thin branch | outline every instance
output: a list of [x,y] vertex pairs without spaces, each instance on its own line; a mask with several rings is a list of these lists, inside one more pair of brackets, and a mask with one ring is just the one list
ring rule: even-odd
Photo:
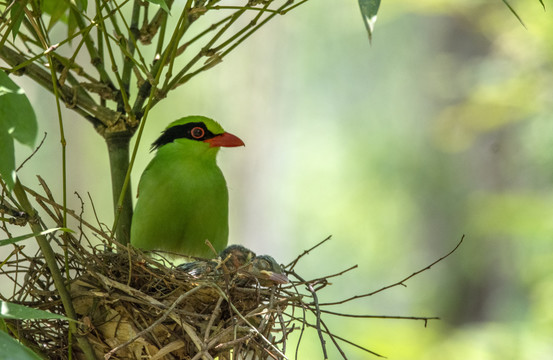
[[251,330],[258,335],[261,339],[281,356],[285,359],[289,359],[259,331],[256,327],[251,324],[229,300],[225,293],[219,287],[214,284],[210,284],[219,291],[219,292],[225,299],[235,314],[246,323]]
[[192,5],[192,0],[188,0],[182,11],[181,16],[176,26],[170,43],[166,51],[170,51],[169,61],[166,72],[165,77],[165,85],[172,76],[174,64],[179,54],[177,53],[178,49],[178,45],[180,40],[189,28],[191,24],[189,12]]
[[206,329],[204,337],[204,343],[208,341],[211,328],[215,319],[221,312],[221,304],[223,300],[223,296],[220,296],[216,304],[208,323],[206,327]]
[[231,19],[233,15],[230,15],[213,24],[188,41],[183,44],[179,49],[179,53],[181,53],[188,47],[207,34],[215,30],[221,25],[225,23]]
[[285,268],[290,268],[291,272],[299,260],[303,257],[307,255],[312,251],[326,242],[332,238],[332,235],[329,235],[329,236],[312,247],[308,249],[303,251],[300,255],[296,257],[296,259],[292,261],[292,262],[285,266]]
[[[166,93],[187,81],[192,77],[188,76],[184,77],[190,69],[205,55],[205,53],[230,27],[246,10],[241,10],[243,11],[238,11],[232,15],[227,23],[220,31],[215,34],[211,40],[205,44],[195,57],[193,57],[169,82],[169,78],[167,78],[162,88],[162,92]],[[194,72],[196,74],[203,70]]]
[[[121,78],[116,62],[111,43],[109,40],[108,33],[105,23],[101,14],[102,7],[99,0],[96,0],[96,6],[99,12],[97,16],[99,19],[99,27],[104,37],[106,47],[111,65],[111,70],[114,75],[116,80],[119,87],[117,103],[117,109],[119,112],[123,112],[130,113],[130,107],[128,99],[128,95],[125,89],[125,86]],[[115,16],[111,15],[110,18],[115,29],[116,29],[116,33],[121,34],[114,20]],[[119,43],[119,47],[123,48],[123,45]]]
[[[325,330],[322,330],[323,332],[324,333],[346,343],[364,351],[372,354],[379,357],[385,358],[385,356],[379,354],[344,338],[335,334],[330,333],[328,328],[324,324]],[[316,329],[316,326],[310,323],[305,319],[294,317],[290,315],[287,315],[292,319],[296,321],[302,322],[305,326]]]
[[341,301],[332,302],[320,304],[321,306],[336,305],[341,304],[357,299],[371,296],[378,293],[383,291],[400,285],[403,286],[407,286],[403,283],[415,276],[425,271],[430,269],[430,268],[443,260],[448,257],[452,254],[459,248],[462,243],[464,239],[465,235],[462,235],[461,239],[457,244],[452,250],[429,265],[415,272],[403,279],[397,282],[387,286],[381,288],[375,291],[368,293],[360,295],[356,295]]
[[[24,190],[32,196],[37,200],[48,204],[56,208],[61,209],[64,207],[55,202],[47,198],[33,190],[23,185]],[[102,230],[95,227],[86,221],[81,219],[78,214],[74,211],[68,208],[67,213],[77,220],[82,220],[83,224],[100,236],[101,236],[105,233]],[[106,241],[109,238],[105,237]]]
[[[160,54],[163,47],[163,41],[165,34],[166,27],[168,15],[166,11],[161,8],[159,8],[156,13],[152,18],[152,19],[149,23],[147,17],[148,16],[144,16],[144,21],[139,33],[140,35],[140,41],[144,44],[149,44],[158,31],[161,30],[158,40],[156,48],[156,54]],[[166,3],[169,9],[172,9],[172,5],[175,0],[167,0]]]
[[[85,44],[89,53],[92,65],[96,68],[100,76],[102,82],[109,85],[113,87],[114,85],[105,69],[103,61],[95,45],[93,40],[90,36],[89,32],[83,32],[83,36],[85,40]],[[82,30],[89,27],[92,27],[96,24],[92,23],[86,27],[83,17],[83,13],[78,10],[72,1],[70,4],[70,10],[71,14],[75,19],[78,27]]]
[[440,320],[440,317],[425,317],[405,316],[401,316],[379,315],[369,315],[351,314],[335,312],[327,310],[321,309],[320,310],[321,313],[325,313],[330,315],[334,315],[342,317],[357,318],[363,318],[386,319],[410,320],[421,320],[425,323],[424,327],[427,327],[427,322],[431,320]]
[[[206,7],[206,10],[237,10],[241,9],[253,11],[266,12],[274,12],[279,14],[281,13],[277,10],[268,9],[255,7],[247,6],[233,6],[213,5],[215,6],[210,6]],[[267,3],[270,4],[270,2]]]
[[221,59],[225,56],[255,32],[278,14],[285,10],[287,6],[291,5],[293,2],[293,0],[289,0],[279,8],[278,7],[277,12],[270,13],[269,15],[238,40],[221,54]]
[[[245,26],[228,39],[213,49],[212,50],[213,52],[217,52],[241,37],[241,35],[251,28],[255,26],[263,14],[268,10],[271,3],[267,2],[256,16]],[[246,10],[244,7],[242,12],[243,14]],[[277,11],[273,11],[273,14],[276,15]],[[269,19],[273,16],[267,18],[265,22]]]
[[336,348],[340,353],[344,359],[344,360],[348,360],[344,352],[336,340],[340,340],[365,351],[370,353],[376,356],[385,358],[385,357],[375,352],[363,347],[348,340],[342,337],[336,335],[331,332],[325,322],[321,320],[321,322],[327,333],[333,342]]
[[[310,0],[301,0],[299,2],[284,10],[281,10],[280,13],[281,15],[285,15],[287,13],[297,7],[300,6]],[[292,1],[289,2],[292,3]]]
[[139,0],[134,0],[133,4],[133,8],[131,18],[130,27],[128,31],[127,45],[129,54],[132,57],[126,56],[124,57],[124,61],[122,74],[123,88],[129,95],[130,92],[130,82],[132,73],[133,61],[131,60],[135,50],[136,46],[136,42],[139,36],[139,32],[138,25],[140,15],[141,1]]
[[316,327],[323,353],[324,359],[328,359],[328,355],[326,349],[326,342],[323,335],[321,327],[321,315],[318,301],[318,297],[311,283],[309,283],[308,285],[307,283],[307,288],[311,293],[313,297],[313,302],[315,306],[315,310],[313,311],[316,317]]
[[45,132],[43,137],[39,144],[27,158],[17,167],[16,172],[16,173],[20,171],[23,166],[35,155],[42,146],[46,138],[47,134],[46,132]]
[[[334,274],[324,276],[307,281],[301,280],[301,278],[296,272],[292,271],[288,271],[288,273],[293,275],[297,278],[300,279],[300,282],[295,284],[298,285],[303,284],[314,283],[321,284],[323,288],[324,287],[329,284],[328,279],[340,276],[348,272],[357,268],[358,268],[358,265],[353,265],[353,266]],[[320,289],[315,289],[318,290]]]

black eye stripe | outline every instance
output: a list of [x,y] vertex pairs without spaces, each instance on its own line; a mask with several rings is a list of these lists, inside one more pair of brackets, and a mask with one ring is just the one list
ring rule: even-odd
[[[181,125],[177,125],[165,130],[157,140],[153,143],[151,147],[151,151],[155,150],[166,144],[171,143],[176,139],[185,138],[197,141],[203,141],[214,137],[217,135],[208,130],[204,123],[200,122],[194,122]],[[200,129],[196,129],[194,135],[198,135],[201,129],[203,130],[203,136],[197,137],[193,136],[192,131],[196,128],[200,128]]]

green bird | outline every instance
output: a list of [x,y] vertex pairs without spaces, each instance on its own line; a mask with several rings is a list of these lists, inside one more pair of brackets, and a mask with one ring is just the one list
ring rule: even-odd
[[220,147],[231,147],[244,146],[243,140],[227,132],[215,121],[203,116],[187,116],[171,123],[152,145],[152,151],[157,150],[156,154],[144,171],[138,185],[138,198],[135,208],[131,226],[131,242],[135,247],[147,250],[159,249],[181,254],[185,256],[212,257],[214,252],[204,243],[208,239],[218,252],[225,248],[228,240],[228,192],[225,179],[216,162],[216,156]]

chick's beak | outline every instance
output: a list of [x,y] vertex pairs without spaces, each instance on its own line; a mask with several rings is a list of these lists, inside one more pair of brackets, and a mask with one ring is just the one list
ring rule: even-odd
[[284,284],[289,283],[289,280],[286,275],[278,273],[272,271],[262,270],[261,273],[265,276],[271,281],[277,284]]
[[244,142],[239,138],[231,133],[225,132],[214,137],[203,141],[209,143],[211,147],[230,147],[245,146]]

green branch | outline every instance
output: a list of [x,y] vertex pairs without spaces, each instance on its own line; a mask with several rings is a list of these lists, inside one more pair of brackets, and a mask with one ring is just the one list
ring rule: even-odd
[[[67,316],[74,320],[78,319],[77,315],[73,306],[71,296],[65,286],[65,282],[61,272],[57,264],[55,254],[49,242],[44,235],[38,235],[36,239],[52,276],[55,286],[58,291],[59,295]],[[35,221],[30,221],[29,224],[34,233],[40,233],[44,230],[36,219],[37,213],[30,203],[21,184],[17,178],[14,189],[14,193],[21,207],[21,210],[26,212],[31,219],[35,219]],[[70,320],[68,324],[70,332],[75,336],[80,347],[88,360],[95,360],[94,352],[86,337],[81,336],[77,330],[76,322]]]
[[[101,14],[102,6],[101,8],[99,0],[96,0],[96,4],[98,13],[99,23],[99,28],[105,39],[105,42],[111,64],[111,69],[116,79],[119,86],[118,97],[117,101],[118,105],[117,111],[122,112],[130,113],[130,106],[128,100],[128,95],[124,88],[124,85],[119,73],[110,40],[108,36],[108,31],[105,25],[105,23]],[[112,17],[112,22],[118,33],[121,34],[115,22]],[[119,46],[125,46],[120,44]]]
[[[179,85],[187,73],[206,53],[211,47],[230,27],[246,10],[243,9],[236,12],[229,18],[229,20],[221,30],[216,34],[213,37],[200,51],[197,55],[186,64],[173,79],[165,84],[162,89],[163,94],[168,92],[168,91],[173,89]],[[186,80],[187,80],[191,77],[187,77]]]
[[[94,42],[90,36],[89,32],[83,31],[83,36],[85,41],[85,45],[90,56],[91,63],[97,70],[100,76],[101,81],[109,86],[114,87],[114,86],[108,74],[105,69],[103,61],[99,54],[98,50],[94,44]],[[71,14],[75,19],[78,27],[81,31],[89,27],[93,27],[94,24],[92,24],[87,27],[84,22],[84,20],[76,6],[72,2],[70,9]]]
[[128,48],[127,50],[130,56],[125,56],[124,61],[122,74],[123,88],[127,93],[130,93],[130,84],[132,72],[132,68],[134,63],[132,59],[136,47],[135,44],[139,36],[138,21],[139,23],[141,0],[135,0],[133,4],[133,8],[131,18],[130,27],[128,32],[128,36],[127,43]]

